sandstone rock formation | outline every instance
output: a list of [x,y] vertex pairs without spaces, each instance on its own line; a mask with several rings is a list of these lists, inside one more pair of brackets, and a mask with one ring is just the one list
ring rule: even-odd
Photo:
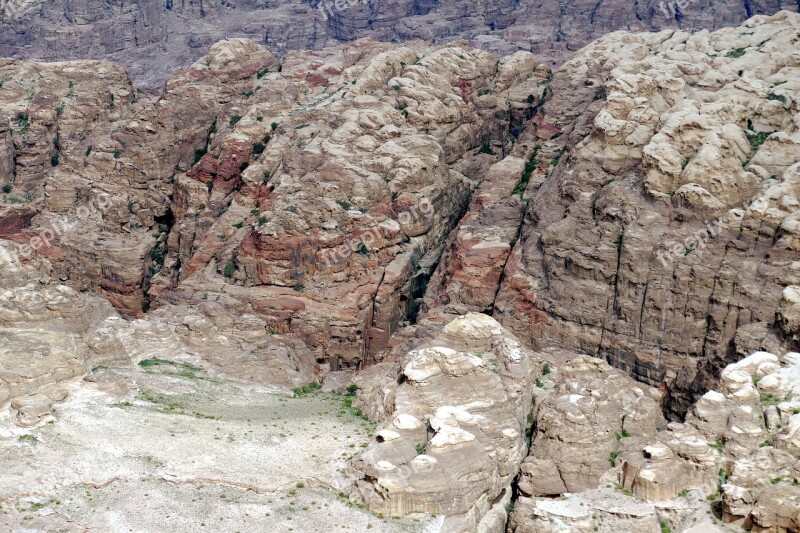
[[246,0],[186,2],[146,0],[132,4],[112,3],[98,7],[86,1],[11,0],[5,4],[0,21],[0,55],[51,61],[69,59],[110,58],[129,66],[136,81],[156,87],[177,70],[197,60],[211,44],[228,37],[248,37],[280,55],[292,50],[315,50],[364,37],[394,42],[421,39],[435,44],[464,37],[480,48],[503,54],[525,49],[555,62],[566,59],[573,51],[611,31],[622,29],[642,31],[676,27],[686,30],[713,29],[739,23],[752,15],[773,13],[781,9],[798,10],[794,1],[726,0],[722,2],[649,0],[632,4],[621,2],[574,2],[566,4],[502,0],[479,3],[464,0],[384,1],[273,0],[263,3]]
[[[40,64],[10,61],[6,65],[5,114],[9,116],[7,164],[16,171],[5,179],[0,214],[4,235],[20,243],[27,255],[48,256],[58,276],[76,288],[92,287],[130,317],[158,307],[218,305],[222,315],[252,315],[266,321],[271,332],[301,340],[312,350],[323,370],[356,367],[381,354],[390,336],[406,318],[419,288],[415,268],[436,263],[441,245],[494,157],[484,152],[504,152],[514,139],[507,132],[524,124],[534,88],[529,79],[537,62],[525,51],[500,60],[469,47],[433,48],[396,48],[367,41],[314,54],[288,54],[279,65],[274,56],[251,41],[235,39],[214,44],[208,56],[172,78],[157,98],[135,90],[122,69],[106,63]],[[100,72],[109,82],[92,83],[92,72]],[[85,129],[85,116],[94,116],[93,129]],[[28,72],[41,76],[32,83]]]
[[680,418],[697,395],[711,388],[724,365],[757,349],[786,350],[791,321],[776,321],[776,311],[793,298],[784,288],[797,283],[795,218],[800,151],[797,54],[793,42],[798,36],[798,15],[783,12],[773,18],[755,17],[739,28],[693,34],[669,31],[653,34],[612,34],[588,46],[553,75],[552,94],[533,123],[544,151],[562,145],[550,162],[556,167],[531,197],[518,241],[510,255],[494,307],[494,316],[528,342],[553,345],[602,357],[650,385],[668,385],[667,411]]
[[357,475],[356,488],[362,499],[372,511],[395,515],[418,511],[446,515],[443,531],[497,531],[507,521],[505,508],[511,497],[511,483],[526,452],[526,420],[531,408],[531,390],[535,373],[534,357],[494,320],[486,315],[471,313],[451,321],[429,345],[411,351],[401,363],[401,371],[393,392],[393,400],[387,420],[377,431],[375,439],[352,465]]
[[653,442],[644,447],[641,454],[626,460],[620,481],[636,495],[654,501],[670,499],[689,489],[702,490],[713,501],[721,499],[721,510],[724,521],[749,530],[770,531],[794,531],[800,527],[797,482],[800,451],[794,442],[798,419],[798,402],[800,355],[791,352],[781,357],[765,352],[757,352],[723,370],[720,391],[709,391],[693,406],[684,424],[674,423]]

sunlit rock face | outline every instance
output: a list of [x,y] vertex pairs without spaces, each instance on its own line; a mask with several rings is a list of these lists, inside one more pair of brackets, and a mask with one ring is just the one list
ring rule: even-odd
[[534,375],[538,372],[538,358],[522,347],[512,335],[487,315],[472,313],[458,318],[444,326],[435,338],[409,353],[400,363],[401,372],[390,394],[393,399],[386,419],[365,451],[354,460],[351,466],[357,476],[356,490],[366,505],[376,512],[395,515],[422,512],[446,515],[444,527],[449,531],[481,529],[506,522],[506,504],[511,500],[511,484],[527,449],[526,435]]
[[[669,31],[647,34],[610,34],[587,47],[555,72],[536,132],[545,157],[559,161],[530,200],[519,238],[507,262],[493,315],[528,342],[558,346],[600,356],[652,386],[665,385],[668,416],[680,419],[698,396],[715,385],[724,365],[760,349],[786,351],[794,334],[791,307],[794,296],[784,288],[798,283],[797,197],[800,174],[800,109],[798,99],[798,15],[784,11],[774,17],[754,17],[740,27],[693,34]],[[552,155],[560,143],[563,153]]]

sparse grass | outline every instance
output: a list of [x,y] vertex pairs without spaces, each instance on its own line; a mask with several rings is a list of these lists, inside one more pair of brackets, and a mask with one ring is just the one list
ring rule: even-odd
[[20,436],[19,436],[18,440],[19,442],[28,444],[33,445],[38,444],[39,440],[35,435],[28,434],[24,434]]
[[611,467],[616,467],[616,461],[619,456],[621,452],[617,450],[610,452],[609,459],[609,463]]
[[537,378],[535,381],[535,383],[536,387],[540,388],[544,388],[545,386],[544,382]]
[[725,447],[724,443],[721,438],[717,438],[714,444],[710,446],[714,448],[721,454],[725,453],[724,452]]
[[755,152],[761,147],[770,135],[771,135],[775,132],[757,132],[752,134],[748,133],[747,134],[750,144],[752,152]]
[[616,441],[620,441],[625,438],[629,438],[631,435],[628,431],[628,430],[624,428],[619,432],[615,433]]
[[671,528],[667,522],[663,521],[661,521],[659,525],[660,525],[660,532],[663,533],[671,533]]
[[633,496],[633,493],[622,485],[618,483],[617,482],[614,486],[615,489],[621,492],[625,495],[628,496]]
[[139,362],[138,366],[146,369],[158,366],[171,366],[178,369],[188,370],[194,372],[202,371],[202,368],[187,362],[180,362],[154,357],[153,358],[145,359]]

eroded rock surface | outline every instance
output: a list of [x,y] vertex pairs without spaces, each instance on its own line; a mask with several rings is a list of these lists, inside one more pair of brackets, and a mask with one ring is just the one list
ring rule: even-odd
[[357,475],[356,490],[370,509],[387,514],[403,514],[415,511],[446,515],[443,531],[494,530],[505,522],[505,507],[511,497],[511,483],[527,450],[526,421],[531,408],[531,391],[534,369],[534,356],[494,320],[486,315],[473,313],[456,319],[445,326],[439,336],[425,346],[411,351],[402,362],[388,418],[377,430],[375,441],[351,464]]
[[466,38],[483,49],[504,53],[527,49],[557,62],[590,41],[617,29],[643,31],[671,27],[686,29],[717,28],[738,23],[753,15],[773,13],[780,9],[798,10],[793,1],[729,0],[709,4],[702,2],[669,3],[651,0],[633,4],[618,1],[599,3],[581,1],[564,4],[502,0],[477,3],[465,0],[387,1],[327,1],[275,0],[264,3],[242,0],[186,2],[144,0],[135,4],[111,3],[99,7],[87,1],[58,0],[53,2],[34,0],[9,2],[0,19],[0,54],[44,60],[112,58],[129,66],[136,79],[156,87],[176,70],[192,63],[204,53],[206,47],[229,36],[252,38],[280,55],[292,50],[315,50],[364,37],[394,42],[420,39],[434,43]]
[[798,94],[800,79],[796,47],[798,15],[784,12],[772,18],[755,17],[739,28],[693,34],[669,31],[652,34],[611,34],[587,47],[554,74],[551,97],[544,105],[542,118],[533,121],[544,148],[552,146],[554,133],[565,151],[550,161],[558,164],[531,198],[519,239],[510,255],[494,307],[494,316],[528,342],[553,345],[600,356],[652,386],[667,384],[669,416],[680,417],[698,395],[713,386],[722,368],[736,358],[762,348],[786,350],[787,332],[776,319],[787,286],[797,284],[797,257],[795,225],[800,150]]

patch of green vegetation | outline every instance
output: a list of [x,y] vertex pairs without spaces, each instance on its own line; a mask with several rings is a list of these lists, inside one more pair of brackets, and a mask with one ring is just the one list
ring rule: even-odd
[[556,166],[559,162],[563,154],[567,151],[567,148],[565,145],[556,151],[556,155],[554,157],[551,161],[551,166]]
[[766,405],[775,405],[780,404],[781,400],[770,393],[760,393],[760,400],[761,404]]
[[535,381],[535,384],[537,388],[544,388],[545,386],[544,382],[542,382],[538,377]]
[[258,71],[257,76],[256,74],[257,79],[260,79],[270,72],[270,70],[268,67],[264,67],[264,68]]
[[542,373],[543,375],[547,375],[551,373],[551,367],[549,363],[545,363],[542,368]]
[[232,115],[229,120],[229,126],[232,127],[234,126],[241,120],[242,116],[236,115]]
[[522,200],[525,190],[526,190],[533,172],[534,172],[538,165],[537,158],[541,145],[537,144],[534,148],[534,150],[526,166],[522,176],[520,180],[512,192],[512,195],[519,195]]
[[771,484],[776,485],[783,481],[783,478],[779,477],[777,477],[772,479],[771,480]]
[[625,495],[628,496],[633,496],[633,493],[622,485],[618,483],[617,482],[614,486],[615,489],[621,492]]
[[748,132],[747,135],[752,151],[755,152],[761,147],[770,135],[771,135],[775,132],[758,132],[752,134]]
[[356,396],[359,389],[358,385],[354,384],[350,384],[346,389],[346,396],[352,397]]
[[275,131],[279,125],[277,122],[272,122],[270,126],[271,127],[271,131]]
[[23,112],[19,112],[16,116],[19,128],[20,128],[19,133],[24,136],[28,131],[30,127],[30,122],[28,113]]
[[619,456],[621,452],[617,450],[610,452],[609,459],[609,463],[611,467],[616,467],[616,461]]
[[266,147],[266,145],[260,142],[256,142],[258,143],[253,144],[252,151],[254,157],[257,158],[263,153]]
[[86,150],[85,155],[87,158],[91,153],[93,148],[92,145],[89,145]]
[[322,389],[322,384],[315,380],[308,384],[303,386],[292,389],[295,397],[302,397],[314,393]]
[[296,283],[293,287],[293,291],[294,290],[297,292],[301,292],[305,289],[304,284],[300,283]]
[[597,101],[595,100],[605,99],[607,95],[607,90],[605,86],[602,86],[597,89],[596,90],[594,94],[593,100]]
[[620,432],[615,433],[616,441],[620,441],[625,438],[629,438],[631,435],[627,429],[623,428]]
[[689,490],[687,489],[683,489],[678,493],[678,497],[687,498],[689,494]]
[[91,369],[92,374],[93,373],[104,370],[108,370],[109,368],[108,366],[104,365],[97,365]]
[[2,192],[6,194],[8,194],[12,191],[13,187],[11,184],[4,184],[2,188]]
[[787,102],[786,96],[780,95],[773,93],[769,93],[767,97],[768,101],[769,100],[779,101],[784,104]]
[[258,219],[258,225],[263,225],[268,222],[268,218],[265,216],[260,216]]
[[742,57],[746,53],[744,48],[737,48],[728,52],[727,57],[738,58]]
[[671,533],[671,528],[667,522],[663,521],[661,521],[659,525],[660,525],[660,532],[663,533]]
[[484,142],[478,151],[478,154],[487,154],[492,156],[496,155],[495,154],[490,145],[488,142]]
[[228,262],[225,266],[223,272],[224,277],[228,278],[232,278],[234,273],[236,269],[235,263],[231,262]]
[[175,368],[188,370],[193,372],[202,371],[202,368],[187,362],[179,362],[166,359],[162,359],[154,356],[153,358],[145,359],[139,362],[138,366],[145,369],[165,365],[175,367]]
[[711,447],[715,448],[721,455],[722,453],[723,455],[725,446],[724,443],[721,438],[717,438],[714,444],[711,445]]
[[285,208],[285,210],[289,212],[291,212],[295,214],[298,214],[299,212],[298,208],[294,205],[291,205]]
[[344,199],[338,199],[334,201],[341,207],[345,210],[349,210],[353,207],[352,206],[350,202]]
[[362,255],[368,256],[369,254],[369,250],[365,244],[361,243],[356,250],[356,252]]
[[18,440],[19,442],[28,444],[33,445],[38,444],[39,440],[35,435],[28,434],[24,434],[20,436],[19,436]]
[[425,444],[421,443],[419,443],[415,445],[415,449],[417,453],[417,455],[423,455],[425,452]]

